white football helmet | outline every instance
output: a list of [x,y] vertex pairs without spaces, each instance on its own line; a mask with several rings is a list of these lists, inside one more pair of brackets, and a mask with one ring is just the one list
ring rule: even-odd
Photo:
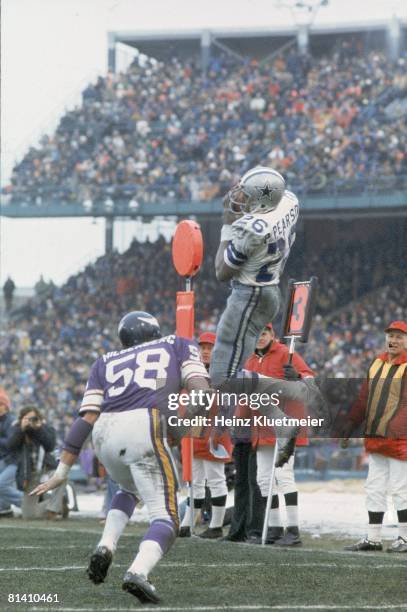
[[273,210],[277,207],[283,196],[285,189],[285,182],[281,174],[271,168],[262,166],[258,166],[251,169],[244,174],[237,185],[230,190],[226,199],[226,203],[225,207],[235,214],[250,213],[266,213]]

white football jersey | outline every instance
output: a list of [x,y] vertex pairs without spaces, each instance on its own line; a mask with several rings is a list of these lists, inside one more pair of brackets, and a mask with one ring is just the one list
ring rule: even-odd
[[264,214],[246,214],[232,224],[233,237],[224,252],[224,259],[226,264],[238,272],[233,278],[243,284],[254,286],[277,285],[295,239],[295,229],[299,213],[299,205],[297,197],[289,191],[285,191],[282,199],[276,209]]

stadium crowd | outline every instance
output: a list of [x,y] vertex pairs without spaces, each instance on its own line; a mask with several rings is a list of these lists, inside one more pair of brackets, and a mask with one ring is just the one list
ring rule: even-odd
[[[20,407],[30,401],[45,412],[61,437],[75,415],[84,390],[90,364],[100,354],[117,347],[116,324],[124,312],[134,308],[153,312],[159,319],[165,334],[174,330],[174,297],[176,288],[183,288],[172,266],[170,245],[161,238],[155,243],[133,243],[125,254],[114,253],[103,256],[59,287],[40,279],[36,286],[36,296],[12,311],[0,336],[0,377],[15,406]],[[361,376],[366,364],[377,349],[381,331],[390,314],[393,319],[401,318],[406,306],[401,275],[391,263],[395,256],[391,244],[384,243],[380,250],[374,241],[359,248],[360,278],[352,267],[352,253],[356,246],[346,243],[334,249],[323,249],[313,257],[305,257],[301,245],[294,250],[286,270],[286,277],[306,278],[312,274],[319,276],[320,288],[316,319],[311,337],[305,357],[315,371],[332,376]],[[213,257],[207,253],[204,267],[196,284],[197,330],[215,330],[220,310],[226,298],[227,286],[219,286],[213,271]],[[375,270],[375,275],[362,273],[366,265]],[[346,270],[348,274],[339,274],[337,270]]]
[[53,136],[43,136],[38,147],[33,147],[15,167],[9,184],[2,193],[10,202],[41,204],[49,199],[63,203],[114,200],[146,202],[177,200],[210,200],[223,194],[244,170],[258,163],[273,166],[284,174],[291,189],[300,195],[307,193],[363,192],[371,188],[385,191],[405,184],[407,139],[405,104],[407,85],[406,57],[402,57],[393,65],[381,51],[366,52],[358,41],[338,41],[333,53],[325,56],[300,56],[294,51],[263,62],[236,63],[227,57],[214,57],[205,77],[192,60],[186,63],[174,58],[169,63],[135,61],[125,73],[109,74],[84,90],[82,106],[65,114]]

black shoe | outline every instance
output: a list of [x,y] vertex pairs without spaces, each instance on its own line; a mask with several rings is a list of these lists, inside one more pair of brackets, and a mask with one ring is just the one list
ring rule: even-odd
[[122,585],[122,589],[137,597],[141,603],[159,603],[160,599],[156,592],[155,588],[144,576],[135,573],[127,572],[124,577]]
[[221,538],[220,541],[225,542],[240,542],[240,543],[248,541],[246,540],[248,539],[243,536],[230,535],[230,534]]
[[282,527],[269,527],[267,532],[266,543],[266,544],[271,545],[275,543],[284,536],[284,528]]
[[206,539],[218,539],[222,538],[223,534],[223,531],[221,527],[216,527],[218,528],[208,528],[198,536],[201,538]]
[[12,508],[0,511],[0,518],[6,518],[13,517],[14,515]]
[[[271,545],[273,544],[284,535],[284,527],[269,527],[267,533],[265,545]],[[248,538],[248,543],[258,545],[262,545],[262,536],[253,535]]]
[[98,584],[103,583],[105,579],[112,561],[113,556],[111,551],[105,546],[100,546],[95,549],[90,558],[89,565],[87,570],[87,574],[89,578],[94,584]]
[[178,537],[183,538],[187,537],[191,537],[191,531],[190,527],[184,527],[181,527],[179,531]]
[[381,542],[377,542],[371,541],[365,538],[353,545],[345,546],[344,550],[355,552],[382,551],[383,549]]
[[295,428],[295,432],[292,436],[285,440],[285,442],[282,446],[278,448],[278,454],[275,465],[277,469],[281,467],[286,463],[287,463],[290,458],[293,454],[295,450],[296,440],[299,428]]
[[276,540],[275,541],[276,546],[293,546],[302,544],[300,537],[299,530],[297,526],[292,526],[286,528],[286,533]]

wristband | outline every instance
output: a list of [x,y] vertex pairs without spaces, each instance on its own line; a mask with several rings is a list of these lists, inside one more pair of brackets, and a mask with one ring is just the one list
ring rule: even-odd
[[84,420],[82,417],[78,417],[72,425],[70,430],[67,435],[63,448],[63,449],[75,455],[79,455],[82,446],[93,428],[93,425]]
[[65,481],[68,477],[69,471],[70,473],[71,466],[68,465],[60,461],[56,470],[54,474],[54,477],[60,478]]
[[233,236],[233,232],[232,225],[223,225],[221,231],[221,242],[228,241],[232,240]]

